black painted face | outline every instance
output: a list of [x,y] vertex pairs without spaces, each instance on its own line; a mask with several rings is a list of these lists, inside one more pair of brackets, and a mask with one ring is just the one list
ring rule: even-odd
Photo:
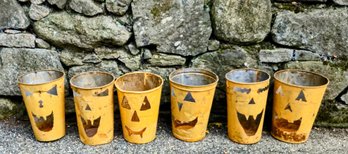
[[269,86],[265,86],[267,87],[256,88],[258,89],[246,87],[234,87],[233,89],[233,93],[235,96],[236,105],[236,110],[237,118],[239,123],[242,127],[246,135],[250,136],[254,136],[257,132],[260,127],[261,120],[264,113],[265,103],[261,102],[264,95],[267,95],[268,90]]

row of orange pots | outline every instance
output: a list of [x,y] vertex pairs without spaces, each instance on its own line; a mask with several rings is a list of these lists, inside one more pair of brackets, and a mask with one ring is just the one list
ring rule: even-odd
[[[79,135],[82,142],[91,145],[105,144],[111,142],[114,136],[114,85],[116,86],[121,117],[123,135],[126,140],[133,143],[148,143],[155,139],[163,80],[159,75],[143,72],[128,73],[116,79],[112,74],[101,72],[86,72],[71,77],[70,84],[73,92]],[[276,138],[285,142],[300,143],[307,140],[329,80],[321,75],[309,72],[294,70],[282,70],[273,74],[275,78],[273,100],[272,135]],[[174,136],[179,139],[192,142],[202,140],[205,136],[210,112],[218,79],[217,75],[212,72],[202,69],[186,68],[172,72],[169,77],[171,92],[172,131]],[[228,135],[231,140],[244,144],[250,144],[258,142],[261,138],[262,129],[270,80],[270,75],[263,71],[252,69],[237,69],[226,73],[226,87],[228,118]],[[35,137],[40,141],[50,141],[59,139],[65,135],[64,92],[64,80],[65,76],[63,72],[52,70],[47,70],[25,74],[19,78],[19,84]]]

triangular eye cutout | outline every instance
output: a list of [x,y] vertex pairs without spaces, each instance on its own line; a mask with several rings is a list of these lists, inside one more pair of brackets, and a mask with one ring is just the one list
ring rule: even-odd
[[296,99],[296,100],[300,101],[298,100],[302,100],[303,102],[307,102],[306,98],[302,89],[301,91]]
[[73,96],[76,97],[80,96],[80,95],[77,91],[73,90]]
[[257,92],[257,93],[261,93],[269,89],[269,85],[267,85],[267,86],[263,88],[259,88]]
[[281,94],[279,95],[283,96],[283,93],[282,88],[283,87],[279,86],[276,92],[276,94]]
[[130,110],[131,108],[126,97],[124,96],[122,101],[121,104],[122,107]]
[[91,109],[89,105],[87,104],[86,108],[84,109],[87,110],[91,111]]
[[27,96],[31,96],[32,94],[32,92],[28,91],[25,90],[25,95]]
[[253,98],[249,101],[248,105],[249,104],[255,104],[255,102]]
[[102,92],[95,95],[95,96],[99,97],[108,96],[109,92],[109,90],[107,89]]
[[292,108],[291,108],[290,104],[288,104],[285,109],[286,110],[290,110],[288,111],[292,112]]
[[173,88],[171,90],[171,96],[175,97],[176,96]]
[[58,95],[57,90],[57,85],[56,84],[55,86],[46,92],[49,94],[58,96],[56,95]]
[[147,110],[151,108],[151,106],[148,100],[147,96],[145,96],[145,97],[140,110],[141,111]]
[[181,111],[183,104],[184,103],[178,102],[178,107],[179,111]]
[[195,102],[195,99],[193,98],[191,93],[189,91],[188,94],[185,96],[184,101],[193,102]]

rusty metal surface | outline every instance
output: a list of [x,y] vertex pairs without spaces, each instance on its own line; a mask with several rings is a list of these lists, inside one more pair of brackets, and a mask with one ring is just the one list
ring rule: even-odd
[[71,87],[73,91],[74,97],[76,116],[80,140],[85,144],[92,145],[97,145],[104,144],[108,143],[112,141],[114,137],[114,93],[114,77],[112,74],[104,72],[87,72],[75,75],[70,81]]
[[272,129],[271,134],[276,138],[282,141],[292,143],[301,143],[307,141],[309,136],[318,111],[327,86],[329,82],[327,78],[319,74],[304,71],[296,70],[283,70],[277,72],[274,74],[275,78],[274,87],[273,102],[272,125]]
[[61,138],[65,135],[65,112],[64,105],[65,107],[64,88],[64,73],[60,71],[50,70],[41,71],[29,73],[22,76],[18,80],[21,93],[24,101],[34,134],[37,140],[42,141],[52,141]]
[[131,73],[128,73],[118,78],[115,83],[117,90],[118,100],[122,125],[123,135],[126,141],[133,143],[139,144],[151,142],[156,138],[157,126],[161,94],[162,90],[163,80],[160,76],[152,73],[142,72],[135,72]]
[[262,136],[262,131],[265,113],[270,80],[270,75],[260,70],[252,69],[235,69],[237,70],[232,70],[226,74],[226,82],[227,108],[228,114],[227,118],[228,122],[228,135],[231,140],[238,143],[245,144],[252,144],[256,143],[260,141]]
[[188,68],[182,69],[172,72],[169,77],[171,90],[171,102],[172,124],[172,132],[175,137],[179,139],[184,141],[193,142],[201,140],[205,138],[211,108],[213,100],[218,79],[217,75],[212,72],[203,69]]

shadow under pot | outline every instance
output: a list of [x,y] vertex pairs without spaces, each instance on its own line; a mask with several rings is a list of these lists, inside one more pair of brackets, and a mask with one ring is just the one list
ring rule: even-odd
[[120,77],[115,81],[115,85],[117,89],[118,101],[120,110],[123,133],[125,140],[129,142],[138,144],[147,143],[153,141],[156,137],[157,125],[159,110],[162,87],[163,83],[163,79],[158,75],[152,73],[142,72],[134,72],[132,73],[128,73]]
[[44,70],[42,71],[32,72],[19,77],[18,82],[20,89],[22,95],[35,137],[39,141],[51,141],[56,140],[62,138],[65,134],[65,118],[64,77],[64,72],[59,71],[55,70]]
[[115,78],[112,74],[104,72],[87,72],[78,74],[71,78],[70,83],[73,92],[76,114],[78,128],[80,140],[85,144],[90,145],[97,145],[104,144],[108,143],[112,141],[114,137],[114,105],[113,96],[114,85],[113,85]]
[[319,74],[314,73],[305,71],[295,70],[281,70],[274,74],[275,81],[274,86],[273,102],[272,129],[271,133],[273,137],[282,141],[292,143],[300,143],[305,142],[308,138],[319,109],[322,100],[329,81],[327,78]]
[[190,68],[183,69],[177,70],[171,73],[169,77],[170,82],[171,94],[171,102],[172,124],[172,131],[174,136],[179,139],[184,141],[193,142],[198,141],[203,139],[206,135],[207,126],[214,96],[218,80],[218,76],[214,73],[210,71],[202,69]]

